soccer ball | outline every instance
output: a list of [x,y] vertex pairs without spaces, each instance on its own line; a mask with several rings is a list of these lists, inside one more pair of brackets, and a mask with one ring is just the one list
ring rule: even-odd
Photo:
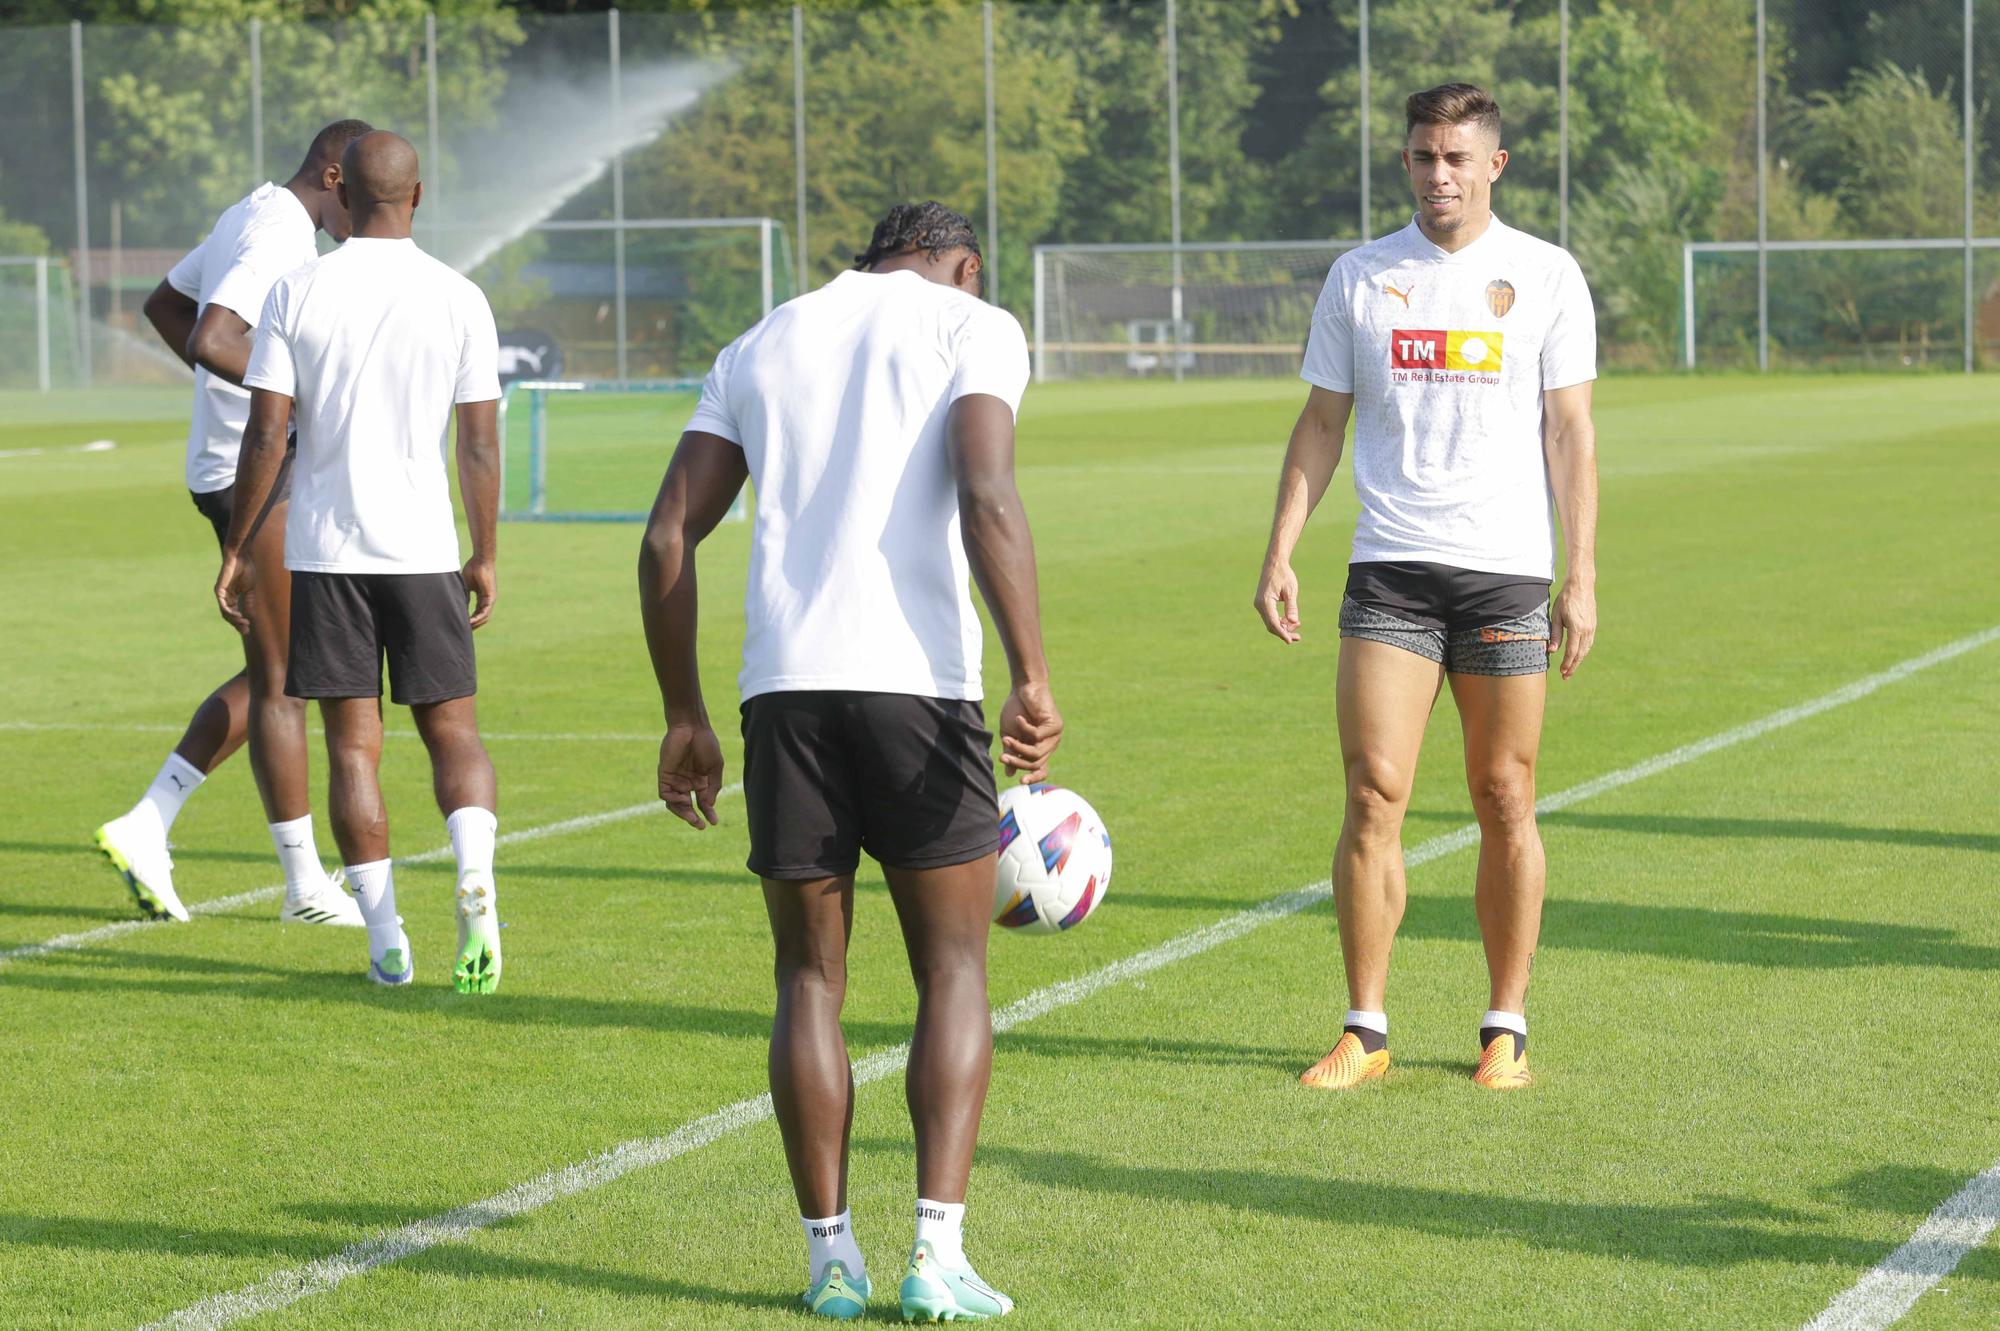
[[1070,929],[1087,918],[1103,900],[1112,874],[1112,844],[1101,820],[1088,803],[1073,791],[1048,784],[1009,787],[1000,796],[1000,845],[994,922],[1004,928],[1026,932],[1054,933]]

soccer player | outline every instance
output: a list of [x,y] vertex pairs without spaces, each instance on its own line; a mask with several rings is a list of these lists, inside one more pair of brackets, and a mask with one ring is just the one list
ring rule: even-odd
[[1030,373],[1024,335],[1014,317],[981,301],[983,256],[966,218],[933,202],[890,209],[851,272],[782,306],[720,353],[667,471],[642,546],[639,578],[645,627],[667,718],[658,774],[661,799],[695,829],[713,825],[724,765],[697,675],[695,548],[725,514],[747,477],[755,481],[756,510],[740,685],[750,870],[760,876],[776,952],[777,1005],[769,1058],[770,1082],[808,1247],[806,1307],[820,1316],[860,1317],[871,1290],[845,1197],[854,1087],[840,1023],[855,874],[863,848],[883,866],[920,999],[905,1083],[917,1148],[916,1234],[899,1293],[904,1316],[966,1320],[1005,1315],[1013,1303],[979,1279],[962,1249],[963,1206],[993,1051],[985,969],[999,845],[996,791],[980,700],[982,632],[968,593],[968,570],[978,582],[1006,652],[1012,687],[1000,711],[1001,763],[1026,780],[1040,780],[1062,732],[1042,648],[1033,544],[1013,478],[1014,414]]
[[[286,885],[279,918],[299,922],[361,925],[355,903],[328,878],[318,856],[310,811],[303,703],[284,694],[290,582],[281,554],[291,473],[284,468],[270,497],[252,513],[246,554],[257,615],[244,643],[246,668],[215,689],[200,706],[139,803],[97,830],[95,841],[147,915],[184,921],[190,918],[173,884],[167,836],[182,806],[197,786],[248,739],[252,767]],[[315,232],[345,239],[348,221],[336,198],[341,152],[370,125],[343,119],[320,130],[297,172],[282,186],[266,182],[220,215],[208,236],[173,268],[144,304],[146,314],[168,346],[195,370],[194,411],[187,444],[186,480],[195,506],[223,540],[236,505],[237,458],[250,403],[242,384],[255,326],[272,283],[316,255]]]
[[[367,925],[371,980],[388,985],[408,984],[414,973],[410,944],[395,910],[386,812],[379,787],[382,661],[387,653],[392,702],[408,705],[431,760],[435,793],[457,860],[458,955],[452,977],[459,992],[492,993],[502,973],[493,860],[497,823],[495,774],[476,727],[473,631],[489,620],[495,601],[495,531],[499,490],[497,338],[491,310],[477,286],[417,248],[410,227],[421,193],[415,149],[395,134],[376,130],[353,141],[344,152],[338,189],[353,231],[341,248],[278,279],[264,308],[245,383],[253,392],[233,514],[215,592],[223,615],[242,632],[254,632],[258,605],[243,606],[250,525],[281,473],[288,418],[297,424],[294,495],[284,536],[284,563],[294,576],[286,688],[292,697],[319,699],[328,748],[330,817],[352,891]],[[445,462],[446,432],[455,408],[459,478],[474,550],[462,569]]]
[[[1255,606],[1270,632],[1290,644],[1302,631],[1293,550],[1339,461],[1351,410],[1355,416],[1354,473],[1360,508],[1340,618],[1337,711],[1347,798],[1332,874],[1350,1005],[1337,1045],[1301,1078],[1308,1086],[1343,1089],[1383,1075],[1389,1065],[1385,1000],[1391,944],[1407,899],[1400,836],[1424,729],[1442,684],[1449,684],[1461,717],[1468,786],[1482,835],[1474,898],[1490,976],[1488,1009],[1480,1020],[1476,1083],[1498,1091],[1528,1087],[1526,999],[1547,873],[1533,808],[1548,659],[1559,651],[1566,680],[1590,652],[1597,624],[1594,558],[1597,494],[1590,385],[1595,376],[1595,319],[1583,275],[1567,252],[1508,227],[1491,213],[1491,190],[1507,164],[1497,103],[1477,86],[1450,83],[1407,98],[1405,164],[1417,206],[1410,226],[1344,255],[1334,264],[1315,311],[1302,375],[1313,387],[1290,439]],[[1568,575],[1549,610],[1554,565],[1550,497],[1560,514]]]

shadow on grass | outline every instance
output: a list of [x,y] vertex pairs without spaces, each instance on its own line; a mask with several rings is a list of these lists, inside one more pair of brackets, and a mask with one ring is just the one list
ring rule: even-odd
[[[2000,835],[1988,832],[1879,827],[1810,819],[1748,818],[1667,814],[1624,814],[1562,810],[1540,816],[1542,828],[1568,827],[1656,836],[1758,840],[1795,840],[1837,843],[1871,843],[1932,849],[1965,850],[2000,853]],[[1410,810],[1407,822],[1461,826],[1472,822],[1470,810],[1426,811]]]
[[[1487,1243],[1497,1239],[1615,1259],[1638,1259],[1673,1266],[1730,1266],[1777,1261],[1809,1266],[1832,1264],[1858,1269],[1874,1265],[1895,1247],[1811,1228],[1818,1218],[1749,1198],[1709,1197],[1675,1205],[1582,1202],[1239,1169],[1178,1168],[1117,1163],[1078,1153],[981,1145],[981,1165],[1006,1169],[1027,1182],[1063,1191],[1084,1190],[1132,1199],[1133,1205],[1154,1205],[1163,1197],[1316,1222],[1395,1227],[1452,1239]],[[856,1143],[856,1150],[908,1151],[907,1144],[887,1140]]]
[[[214,958],[102,948],[67,953],[68,965],[11,968],[0,972],[0,988],[32,989],[57,994],[127,994],[135,992],[190,998],[354,1004],[387,1013],[398,1012],[511,1025],[543,1025],[561,1029],[613,1028],[714,1036],[762,1043],[770,1037],[771,1013],[764,1007],[738,1009],[637,1000],[617,1000],[504,989],[492,995],[459,995],[446,986],[420,984],[391,990],[368,983],[360,970],[294,969]],[[850,1047],[859,1050],[903,1043],[911,1034],[907,1024],[849,1019],[842,1022]]]
[[140,918],[134,908],[90,907],[60,903],[36,903],[0,901],[0,915],[17,915],[50,918],[70,918],[109,922],[136,919]]
[[1198,1065],[1221,1067],[1250,1067],[1296,1074],[1311,1064],[1311,1056],[1301,1059],[1302,1050],[1190,1040],[1077,1036],[1015,1030],[997,1034],[994,1038],[996,1053],[1018,1052],[1052,1058],[1114,1058],[1128,1061],[1169,1063],[1179,1067]]
[[[174,1257],[273,1258],[296,1262],[324,1257],[346,1246],[341,1238],[325,1234],[264,1232],[227,1228],[200,1228],[149,1221],[66,1216],[44,1217],[0,1212],[0,1245],[129,1254],[147,1252]],[[461,1278],[536,1280],[617,1294],[773,1311],[798,1307],[797,1293],[778,1290],[733,1290],[631,1271],[490,1253],[464,1244],[443,1244],[402,1261],[405,1268]],[[368,1226],[397,1227],[420,1218],[406,1213],[367,1220]],[[336,1206],[327,1209],[336,1215],[347,1209]],[[660,1250],[663,1259],[671,1252],[664,1244]]]
[[[94,862],[102,862],[102,856],[91,843],[87,833],[77,840],[53,842],[39,841],[0,840],[0,852],[10,852],[85,857]],[[274,853],[268,850],[257,852],[185,848],[177,845],[172,848],[175,862],[255,863],[269,865],[273,871],[277,870]]]

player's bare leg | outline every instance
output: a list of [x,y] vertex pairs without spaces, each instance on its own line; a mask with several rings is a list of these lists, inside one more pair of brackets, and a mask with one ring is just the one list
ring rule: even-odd
[[763,890],[774,942],[777,1001],[768,1060],[770,1088],[802,1217],[834,1217],[846,1212],[847,1158],[853,1106],[853,1081],[840,1020],[846,984],[846,955],[852,920],[854,878],[850,875],[809,880],[763,879]]
[[240,671],[218,687],[198,706],[173,752],[206,776],[215,770],[247,741],[251,696],[247,673]]
[[251,575],[248,603],[250,630],[244,641],[248,693],[247,724],[250,762],[268,822],[282,823],[300,819],[310,813],[305,703],[284,694],[290,631],[290,572],[284,566],[284,533],[287,504],[282,501],[267,507],[247,546]]
[[1546,877],[1546,860],[1535,817],[1535,775],[1546,693],[1546,674],[1508,676],[1450,675],[1450,682],[1463,725],[1468,786],[1481,831],[1475,903],[1489,970],[1489,1014],[1482,1022],[1480,1082],[1496,1089],[1516,1089],[1530,1083],[1526,1060],[1525,1002],[1540,928]]
[[885,868],[918,992],[918,1011],[906,1073],[906,1098],[915,1133],[917,1161],[916,1237],[898,1296],[906,1320],[982,1320],[1011,1312],[1013,1301],[980,1278],[965,1254],[962,1227],[969,1176],[992,1065],[992,1034],[987,982],[987,950],[996,881],[997,855],[990,854],[970,862],[929,870]]
[[347,883],[364,918],[368,935],[371,979],[380,984],[398,985],[410,982],[414,974],[410,947],[397,912],[390,859],[388,822],[379,784],[379,764],[383,734],[380,698],[321,699],[329,763],[328,798],[330,820],[345,868]]
[[[1442,684],[1442,667],[1421,655],[1374,640],[1350,637],[1341,639],[1337,689],[1337,709],[1345,782],[1345,809],[1333,865],[1334,894],[1351,1014],[1384,1014],[1390,953],[1407,902],[1401,835],[1426,724]],[[1387,1067],[1386,1032],[1355,1027],[1365,1018],[1355,1016],[1332,1051],[1302,1077],[1305,1084],[1322,1089],[1344,1089],[1380,1075]]]
[[967,863],[928,870],[884,868],[896,908],[918,993],[918,1011],[906,1076],[906,1095],[915,1133],[919,1195],[952,1205],[964,1202],[980,1119],[991,1073],[992,1041],[986,966],[998,857],[989,855]]
[[500,984],[502,957],[493,860],[497,834],[497,785],[493,763],[478,733],[475,697],[467,696],[434,703],[413,705],[412,716],[430,757],[435,798],[444,816],[458,867],[454,897],[460,944],[453,970],[454,987],[465,993],[493,993]]

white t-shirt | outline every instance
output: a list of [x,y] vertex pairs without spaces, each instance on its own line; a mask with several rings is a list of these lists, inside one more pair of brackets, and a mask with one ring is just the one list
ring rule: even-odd
[[954,470],[944,430],[950,405],[963,396],[986,393],[1016,410],[1030,374],[1021,325],[1008,312],[907,270],[878,274],[853,271],[780,307],[720,353],[687,429],[727,438],[743,447],[757,498],[747,592],[742,698],[779,691],[854,690],[973,700],[981,698],[981,627],[970,600]]
[[1354,478],[1360,504],[1351,561],[1426,561],[1472,570],[1551,579],[1554,555],[1551,497],[1542,440],[1543,393],[1596,378],[1594,313],[1583,274],[1567,251],[1506,226],[1496,216],[1478,240],[1450,254],[1427,239],[1416,224],[1343,255],[1333,264],[1315,311],[1301,377],[1320,387],[1355,396]]
[[286,568],[314,572],[414,574],[457,571],[461,564],[446,464],[446,437],[454,404],[499,399],[496,328],[489,304],[477,285],[419,249],[412,240],[354,237],[333,252],[284,276],[271,290],[244,383],[293,397],[298,440],[285,545]]
[[[222,305],[256,327],[272,284],[284,274],[316,257],[316,225],[290,189],[267,182],[219,215],[209,235],[174,266],[166,278],[170,286],[203,306]],[[193,410],[185,466],[188,489],[202,494],[233,485],[242,435],[249,414],[249,394],[243,389],[197,366]]]

